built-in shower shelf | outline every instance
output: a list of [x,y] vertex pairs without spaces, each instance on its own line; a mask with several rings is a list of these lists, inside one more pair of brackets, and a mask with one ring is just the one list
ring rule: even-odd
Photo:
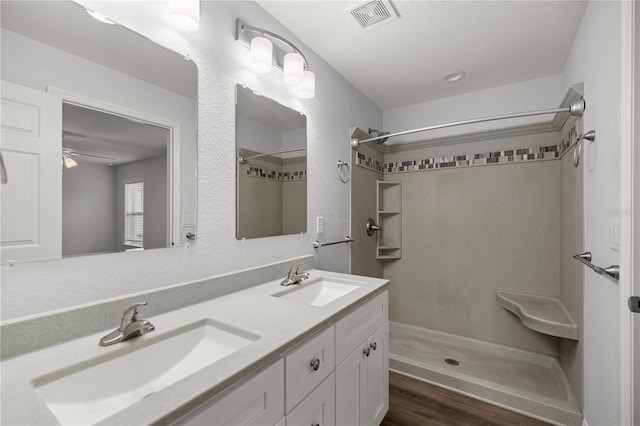
[[402,214],[402,185],[401,181],[383,181],[377,180],[377,187],[376,203],[377,209],[377,223],[380,228],[377,237],[377,244],[376,259],[383,261],[397,260],[401,258],[402,236],[402,228],[401,224]]
[[535,331],[545,334],[558,337],[575,340],[579,340],[579,333],[578,326],[569,313],[561,299],[550,297],[507,292],[503,291],[496,291],[496,300],[502,307],[518,316],[522,323],[527,327]]

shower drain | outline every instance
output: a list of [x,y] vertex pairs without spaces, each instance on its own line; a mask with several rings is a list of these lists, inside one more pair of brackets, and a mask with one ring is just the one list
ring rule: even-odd
[[457,366],[460,364],[459,361],[458,361],[454,359],[448,358],[444,360],[445,362],[446,363],[450,365]]

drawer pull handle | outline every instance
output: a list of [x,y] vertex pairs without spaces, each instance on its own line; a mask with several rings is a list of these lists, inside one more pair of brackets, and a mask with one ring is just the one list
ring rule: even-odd
[[378,343],[374,342],[370,344],[370,347],[375,351],[377,348],[377,344]]
[[311,426],[320,426],[320,424],[316,423]]
[[320,364],[320,360],[316,358],[316,359],[311,360],[310,365],[314,371],[317,371],[319,368]]
[[368,357],[370,354],[370,348],[368,347],[363,350],[363,354]]

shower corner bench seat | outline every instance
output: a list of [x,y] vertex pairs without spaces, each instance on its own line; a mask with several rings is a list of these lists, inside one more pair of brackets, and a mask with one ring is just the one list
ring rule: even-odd
[[504,291],[496,291],[496,299],[499,305],[516,315],[526,327],[541,333],[562,338],[574,340],[579,340],[579,333],[578,326],[571,316],[561,299],[553,297],[542,296],[508,292]]

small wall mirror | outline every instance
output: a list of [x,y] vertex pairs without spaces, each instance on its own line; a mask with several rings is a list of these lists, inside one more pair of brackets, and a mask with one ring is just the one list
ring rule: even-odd
[[245,87],[236,85],[236,137],[237,159],[236,163],[237,177],[236,235],[238,239],[266,237],[306,232],[307,222],[306,149],[307,145],[306,116],[259,94]]
[[[56,134],[46,135],[49,144],[56,147],[51,156],[38,153],[40,164],[54,163],[53,178],[49,179],[44,169],[30,175],[19,165],[28,160],[30,153],[3,146],[3,159],[9,174],[9,184],[2,186],[3,196],[14,201],[2,203],[2,259],[30,260],[178,246],[191,243],[195,240],[197,141],[197,69],[194,62],[118,24],[101,22],[89,15],[83,7],[71,1],[10,1],[2,4],[2,79],[16,86],[16,99],[2,98],[3,106],[19,103],[34,91],[61,101],[62,118],[56,118]],[[39,231],[61,236],[45,242],[53,246],[42,252],[20,252],[22,246],[45,245],[44,240],[30,234],[32,227],[19,221],[20,217],[40,215]],[[61,204],[39,199],[43,211],[16,211],[31,204],[23,202],[30,197],[38,197],[38,193],[54,194],[63,200]],[[3,113],[2,133],[3,142],[18,137],[5,122]],[[5,222],[5,218],[17,217],[16,223]],[[12,187],[30,188],[19,192]]]

